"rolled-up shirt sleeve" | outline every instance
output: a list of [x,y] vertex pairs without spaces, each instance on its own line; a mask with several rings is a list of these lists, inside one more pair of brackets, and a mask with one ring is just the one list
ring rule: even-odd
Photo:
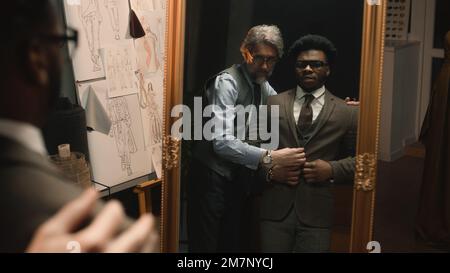
[[227,160],[237,164],[243,165],[251,169],[255,170],[257,169],[261,158],[266,151],[266,150],[250,145],[237,138],[234,134],[234,121],[236,117],[236,107],[235,105],[238,97],[238,93],[236,81],[228,74],[224,73],[215,78],[214,83],[207,91],[208,102],[213,105],[212,114],[214,118],[221,122],[224,126],[214,126],[213,133],[213,139],[212,141],[214,150],[218,155]]

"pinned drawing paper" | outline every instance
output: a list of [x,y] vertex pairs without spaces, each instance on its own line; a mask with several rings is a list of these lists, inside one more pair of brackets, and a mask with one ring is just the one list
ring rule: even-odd
[[118,0],[87,0],[71,1],[65,0],[64,5],[67,25],[79,31],[79,46],[75,49],[69,49],[73,54],[74,73],[76,81],[83,81],[105,77],[105,72],[99,51],[107,44],[112,44],[123,40],[127,38],[129,22],[129,8],[128,1]]

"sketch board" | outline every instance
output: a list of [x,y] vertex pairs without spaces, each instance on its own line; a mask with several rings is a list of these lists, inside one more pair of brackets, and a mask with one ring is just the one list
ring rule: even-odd
[[[164,89],[166,14],[168,0],[64,0],[67,25],[79,31],[79,47],[71,54],[80,105],[86,107],[88,98],[95,98],[94,102],[89,100],[90,111],[98,109],[98,116],[104,117],[96,130],[88,132],[88,141],[93,180],[108,186],[114,186],[155,172],[160,179],[162,175],[163,103]],[[134,10],[146,33],[145,38],[133,39],[129,34],[130,6]]]
[[85,107],[88,97],[94,97],[88,92],[94,92],[96,97],[100,103],[96,107],[107,112],[111,121],[111,128],[108,135],[94,131],[88,133],[88,141],[93,177],[93,181],[109,186],[113,186],[148,174],[154,171],[152,165],[152,160],[149,153],[145,150],[144,135],[142,129],[142,121],[140,116],[138,96],[137,94],[113,98],[109,98],[107,94],[107,82],[104,80],[91,83],[78,84],[78,91],[83,108]]

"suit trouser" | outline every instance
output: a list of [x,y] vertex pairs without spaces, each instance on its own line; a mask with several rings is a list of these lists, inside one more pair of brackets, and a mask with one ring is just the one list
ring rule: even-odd
[[289,213],[283,220],[279,221],[261,220],[261,248],[263,253],[317,253],[328,252],[330,248],[331,230],[328,228],[311,227],[304,224],[300,221],[295,211],[294,207],[292,207]]
[[191,167],[190,176],[188,187],[188,200],[187,217],[189,249],[190,252],[239,252],[241,243],[241,215],[245,197],[245,192],[242,186],[236,181],[230,181],[197,161],[194,161]]

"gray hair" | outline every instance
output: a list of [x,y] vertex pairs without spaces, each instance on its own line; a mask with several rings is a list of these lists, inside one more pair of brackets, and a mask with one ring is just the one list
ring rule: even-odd
[[284,52],[283,53],[284,44],[281,32],[277,26],[273,25],[260,25],[252,27],[248,32],[247,35],[242,44],[240,49],[243,54],[246,49],[252,51],[253,47],[257,44],[263,43],[268,44],[276,48],[278,52],[278,57],[281,58]]

